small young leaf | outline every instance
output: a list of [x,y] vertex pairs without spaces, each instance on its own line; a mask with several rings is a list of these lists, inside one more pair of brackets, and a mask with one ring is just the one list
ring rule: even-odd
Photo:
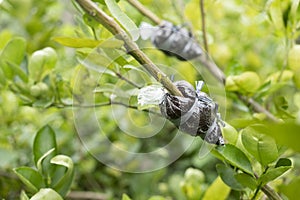
[[290,159],[286,158],[280,158],[277,162],[275,166],[275,168],[283,166],[292,166],[292,163]]
[[222,181],[220,177],[217,177],[214,181],[209,187],[206,191],[202,200],[223,200],[227,199],[228,196],[230,192],[230,187],[229,187]]
[[219,175],[223,181],[225,183],[230,187],[235,190],[240,191],[244,189],[246,188],[240,183],[238,181],[235,177],[236,173],[237,174],[231,167],[223,165],[224,164],[218,164],[216,167]]
[[224,159],[224,160],[228,162],[232,165],[240,169],[245,172],[250,174],[253,175],[252,167],[250,162],[246,155],[241,150],[234,146],[230,144],[226,144],[225,146],[219,146],[215,148],[219,154],[220,157],[221,155]]
[[73,178],[74,175],[73,162],[71,158],[67,156],[63,155],[58,155],[54,157],[53,157],[50,162],[53,164],[61,166],[63,166],[68,169],[67,170],[61,178],[53,187],[61,196],[65,196],[70,188]]
[[276,168],[270,169],[264,174],[259,177],[259,182],[263,183],[262,184],[262,186],[268,183],[269,182],[274,180],[283,174],[288,170],[292,168],[291,166],[281,166]]
[[278,151],[276,143],[273,138],[270,137],[263,134],[261,134],[253,128],[251,127],[247,127],[242,131],[241,136],[242,141],[243,145],[248,152],[253,156],[255,157],[257,161],[261,163],[264,167],[278,158]]
[[29,199],[32,200],[63,200],[63,199],[57,192],[52,189],[48,188],[43,188],[45,189],[40,189],[38,193],[37,193],[33,196]]
[[31,192],[35,193],[41,188],[45,187],[45,184],[42,175],[37,171],[29,167],[27,167],[23,166],[25,167],[20,167],[13,169],[13,170],[20,179],[28,188]]
[[115,0],[105,0],[105,2],[109,10],[113,16],[125,29],[131,36],[131,37],[135,42],[139,37],[139,31],[137,31],[138,29],[134,22],[122,11]]
[[35,137],[33,145],[33,150],[34,160],[36,165],[40,172],[42,172],[45,177],[51,177],[51,174],[54,169],[52,165],[50,163],[50,159],[56,155],[57,153],[57,148],[55,134],[53,130],[50,126],[46,125],[39,130]]
[[53,153],[55,153],[54,156],[57,152],[56,151],[57,148],[56,143],[56,139],[55,134],[53,130],[50,126],[46,125],[47,126],[42,127],[37,133],[34,140],[33,147],[34,160],[36,164],[41,157],[50,150],[54,148],[55,149]]

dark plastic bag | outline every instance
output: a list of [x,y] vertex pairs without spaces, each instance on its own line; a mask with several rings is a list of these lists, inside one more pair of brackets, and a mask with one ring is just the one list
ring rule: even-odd
[[201,55],[202,54],[202,50],[195,39],[193,37],[191,33],[185,28],[173,25],[171,22],[163,21],[158,27],[158,28],[153,34],[151,37],[152,42],[156,47],[162,51],[167,55],[172,56],[176,56],[178,59],[183,60],[190,60],[195,58]]
[[189,134],[193,136],[199,136],[203,139],[209,143],[220,145],[224,145],[224,141],[221,130],[220,124],[224,125],[218,112],[218,106],[212,99],[208,97],[206,93],[200,91],[202,87],[203,82],[199,82],[197,85],[197,90],[195,91],[192,85],[185,81],[178,81],[174,83],[179,90],[180,90],[184,97],[174,96],[168,93],[166,93],[162,102],[159,106],[161,111],[162,115],[168,119],[180,130]]

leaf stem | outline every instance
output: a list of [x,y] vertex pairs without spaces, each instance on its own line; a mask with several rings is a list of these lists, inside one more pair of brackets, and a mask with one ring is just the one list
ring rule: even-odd
[[178,96],[182,96],[181,92],[178,89],[171,81],[166,74],[159,69],[139,48],[135,42],[133,42],[129,36],[113,18],[109,16],[94,3],[90,0],[76,0],[77,3],[82,7],[84,11],[100,23],[109,31],[113,34],[119,39],[123,40],[125,44],[124,45],[128,53],[138,61],[146,70],[172,94]]

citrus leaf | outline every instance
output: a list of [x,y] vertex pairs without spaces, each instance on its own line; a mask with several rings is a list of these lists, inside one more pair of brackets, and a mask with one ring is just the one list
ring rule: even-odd
[[[223,200],[227,199],[228,196],[230,192],[230,187],[229,187],[224,183],[220,177],[217,177],[214,181],[209,187],[206,191],[204,195],[203,200]],[[219,195],[216,195],[217,194]]]
[[225,183],[230,187],[235,190],[240,191],[244,190],[246,188],[241,184],[239,183],[235,177],[236,173],[237,174],[231,167],[223,165],[224,164],[217,164],[216,168],[219,175],[223,181]]
[[285,172],[293,167],[289,166],[281,166],[276,168],[270,169],[264,174],[260,176],[258,181],[261,182],[262,186],[268,183],[269,182],[274,180],[285,173]]
[[73,178],[74,174],[74,167],[72,159],[70,157],[63,155],[57,155],[51,159],[50,163],[61,166],[62,166],[68,169],[66,171],[64,174],[61,178],[53,187],[61,196],[65,196],[69,190],[72,183]]
[[257,187],[257,183],[256,179],[248,174],[244,173],[237,173],[239,174],[235,174],[234,176],[237,181],[245,187],[247,187],[251,189],[251,190],[255,190]]
[[115,0],[105,0],[105,3],[109,10],[113,16],[125,29],[131,36],[132,40],[136,41],[139,37],[139,31],[137,31],[138,29],[134,22],[122,11]]
[[90,48],[94,48],[98,46],[102,41],[93,40],[93,39],[84,38],[66,37],[55,37],[51,39],[58,43],[64,46],[76,48],[81,48],[85,47]]
[[27,186],[30,191],[34,193],[38,192],[39,189],[45,187],[45,184],[42,175],[37,171],[29,167],[23,166],[25,167],[21,167],[15,168],[13,170],[23,183]]
[[219,146],[214,149],[218,152],[219,156],[223,157],[224,160],[228,162],[232,165],[240,169],[245,172],[250,174],[253,175],[252,167],[250,162],[246,155],[239,149],[236,147],[230,144],[226,144],[225,146]]
[[266,166],[270,163],[274,161],[278,158],[278,151],[276,143],[274,139],[266,135],[260,133],[250,126],[242,130],[241,137],[243,145],[248,152],[259,162],[264,166]]
[[43,188],[45,189],[40,189],[38,193],[37,193],[33,196],[29,199],[32,200],[63,200],[62,198],[57,192],[50,188]]

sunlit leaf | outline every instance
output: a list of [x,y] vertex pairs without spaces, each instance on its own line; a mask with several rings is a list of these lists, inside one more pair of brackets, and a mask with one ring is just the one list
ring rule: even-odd
[[48,188],[43,188],[45,189],[40,189],[38,193],[37,193],[33,196],[29,199],[32,200],[63,200],[63,199],[57,192],[52,189]]
[[11,66],[12,64],[14,68],[18,68],[21,70],[20,66],[22,61],[23,61],[25,54],[26,47],[26,43],[25,39],[17,37],[10,40],[6,45],[2,51],[0,55],[0,66],[4,75],[9,79],[13,79],[13,78],[17,69],[12,69]]
[[206,191],[204,195],[203,200],[223,200],[227,199],[228,196],[230,192],[230,187],[227,186],[222,180],[219,176],[214,180],[214,181],[209,187]]
[[122,196],[122,200],[131,200],[131,199],[127,194],[123,194]]

